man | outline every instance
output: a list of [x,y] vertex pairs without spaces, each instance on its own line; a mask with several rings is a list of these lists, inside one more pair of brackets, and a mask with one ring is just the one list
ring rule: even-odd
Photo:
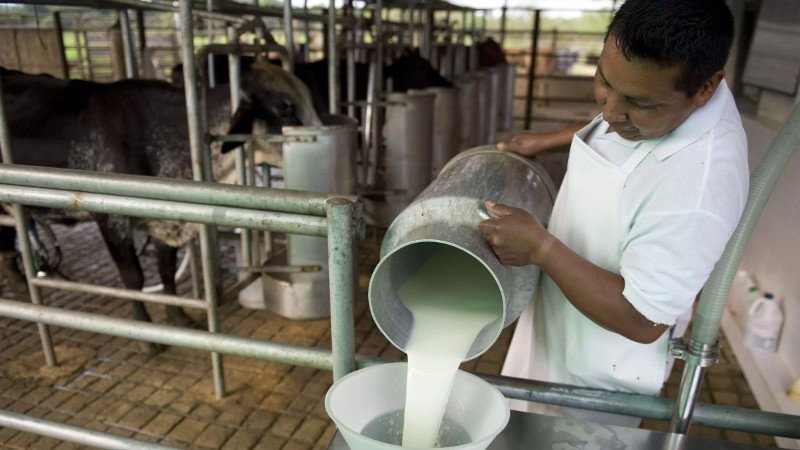
[[[561,383],[656,395],[665,380],[668,355],[669,328],[687,311],[718,260],[744,209],[748,186],[746,140],[731,92],[722,78],[733,35],[732,16],[723,0],[626,0],[610,23],[594,80],[595,97],[603,112],[588,125],[545,134],[523,133],[497,147],[529,156],[571,141],[568,167],[547,230],[525,211],[501,205],[486,204],[494,218],[480,223],[479,229],[503,263],[511,265],[537,264],[543,272],[538,299],[521,316],[504,368],[504,374]],[[554,413],[614,424],[636,424],[619,416],[550,409]]]

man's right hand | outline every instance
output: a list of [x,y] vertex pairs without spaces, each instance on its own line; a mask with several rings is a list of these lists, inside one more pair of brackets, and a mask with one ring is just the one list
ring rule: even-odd
[[587,125],[589,122],[584,122],[575,124],[556,131],[548,132],[538,132],[524,131],[516,135],[509,140],[500,142],[496,145],[498,149],[504,151],[508,151],[531,157],[541,152],[562,147],[567,150],[572,140],[575,133]]
[[500,150],[517,153],[526,156],[533,156],[540,152],[548,149],[552,144],[552,138],[549,133],[539,133],[527,131],[523,131],[508,140],[499,142],[496,147]]

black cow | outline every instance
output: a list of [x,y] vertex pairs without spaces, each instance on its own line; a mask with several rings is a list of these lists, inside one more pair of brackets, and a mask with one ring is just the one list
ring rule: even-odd
[[[402,55],[383,69],[384,81],[391,79],[394,92],[405,92],[411,89],[422,89],[428,87],[453,87],[451,83],[439,74],[428,61],[421,56],[418,50],[406,49]],[[308,63],[296,63],[294,74],[299,79],[308,87],[314,107],[318,113],[324,114],[328,112],[329,93],[328,70],[328,58]],[[369,65],[364,63],[356,63],[355,67],[356,91],[355,100],[365,100],[367,96]],[[214,60],[215,79],[219,83],[229,83],[228,55],[215,55]],[[339,87],[343,99],[347,90],[346,65],[344,60],[339,65]],[[255,62],[255,58],[251,56],[240,56],[242,73],[247,74]],[[182,85],[182,65],[173,66],[171,78],[176,85]],[[279,65],[281,61],[273,60],[273,64]]]
[[[12,155],[15,163],[114,173],[144,175],[172,178],[192,179],[184,90],[165,82],[149,80],[126,80],[105,84],[76,80],[60,80],[44,75],[32,75],[0,68],[5,107],[11,134]],[[174,279],[177,248],[193,237],[196,227],[173,221],[158,221],[92,213],[92,217],[98,224],[101,234],[127,288],[140,290],[145,279],[133,245],[133,228],[143,224],[153,239],[157,253],[159,270],[165,293],[172,294],[176,292]],[[263,74],[256,71],[247,77],[250,88],[245,105],[257,104],[270,128],[275,129],[288,124],[302,124],[287,105],[298,106],[292,92],[270,90],[270,86],[258,83]],[[230,121],[229,90],[226,85],[208,91],[207,99],[208,122],[211,133],[225,132]],[[216,173],[233,171],[233,154],[222,154],[222,149],[217,145],[212,156]],[[167,318],[173,324],[190,325],[194,322],[178,307],[166,306]],[[150,317],[142,302],[133,302],[134,318],[149,321]],[[0,243],[8,247],[7,230]],[[0,252],[13,250],[13,238],[10,248],[0,248]]]
[[490,37],[477,43],[478,59],[478,67],[493,67],[507,64],[505,53],[500,44]]

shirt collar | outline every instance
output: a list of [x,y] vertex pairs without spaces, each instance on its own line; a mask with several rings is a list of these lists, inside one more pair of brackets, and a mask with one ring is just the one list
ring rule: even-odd
[[726,104],[733,98],[724,78],[717,87],[710,100],[703,106],[694,110],[684,122],[672,131],[663,137],[661,141],[656,144],[653,150],[653,154],[658,160],[662,161],[696,141],[718,123],[723,113]]
[[[726,103],[731,99],[732,95],[724,78],[707,104],[693,111],[685,121],[667,135],[657,138],[652,151],[653,155],[661,162],[697,140],[719,122]],[[587,135],[596,124],[599,132],[595,133],[595,139],[604,139],[632,149],[638,148],[644,141],[632,141],[621,138],[616,132],[606,133],[609,124],[603,120],[601,114],[596,117],[588,127]]]

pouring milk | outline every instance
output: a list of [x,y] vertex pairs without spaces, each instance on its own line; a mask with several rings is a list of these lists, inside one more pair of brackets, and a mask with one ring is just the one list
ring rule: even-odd
[[404,415],[403,446],[419,448],[433,447],[436,442],[445,409],[459,365],[463,362],[476,337],[486,326],[502,317],[503,304],[495,279],[483,265],[467,253],[449,245],[442,245],[440,249],[436,250],[404,284],[397,292],[399,298],[412,313],[414,322],[407,347],[408,363],[406,406]]

